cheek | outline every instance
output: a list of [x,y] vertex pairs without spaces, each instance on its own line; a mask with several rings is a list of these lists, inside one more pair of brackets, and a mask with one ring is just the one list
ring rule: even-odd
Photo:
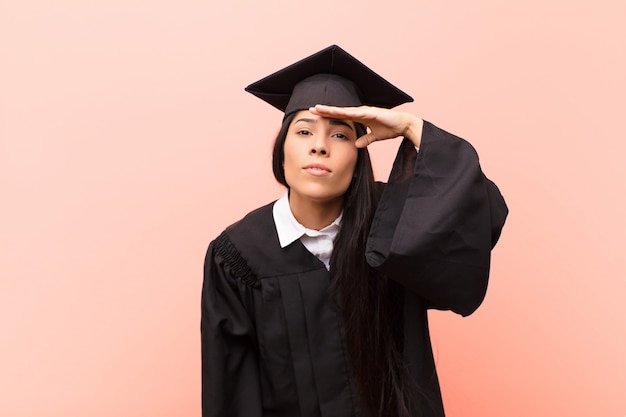
[[351,178],[353,175],[356,167],[358,155],[357,151],[350,149],[342,155],[344,170],[344,175]]
[[295,171],[298,165],[298,156],[299,154],[297,146],[295,146],[294,141],[289,141],[287,140],[284,145],[283,150],[284,159],[283,160],[283,167],[285,178],[288,183],[292,173]]
[[283,153],[284,158],[283,165],[285,165],[290,164],[293,160],[296,153],[289,141],[284,142]]
[[353,180],[354,174],[356,168],[357,156],[356,152],[346,152],[341,155],[341,159],[340,164],[335,165],[337,174],[336,179],[335,186],[337,190],[341,190],[342,194],[346,192]]

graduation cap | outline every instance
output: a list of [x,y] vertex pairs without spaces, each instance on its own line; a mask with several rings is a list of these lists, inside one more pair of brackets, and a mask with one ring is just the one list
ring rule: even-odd
[[245,90],[258,97],[285,113],[285,117],[294,112],[307,109],[317,104],[323,104],[343,107],[366,105],[389,108],[413,101],[411,97],[387,81],[337,45],[333,45],[286,67],[248,86]]

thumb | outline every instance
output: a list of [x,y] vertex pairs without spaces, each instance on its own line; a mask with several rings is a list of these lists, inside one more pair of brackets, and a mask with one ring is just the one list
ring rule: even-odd
[[355,142],[356,147],[361,148],[367,147],[369,145],[377,140],[377,139],[374,134],[370,132],[358,138]]

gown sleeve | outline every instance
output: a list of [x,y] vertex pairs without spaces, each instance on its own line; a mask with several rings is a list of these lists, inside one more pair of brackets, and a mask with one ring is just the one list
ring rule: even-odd
[[366,257],[369,264],[426,300],[430,308],[450,310],[465,316],[471,314],[481,303],[486,293],[490,264],[490,253],[499,238],[508,210],[503,198],[495,184],[485,177],[481,170],[476,152],[469,143],[424,121],[421,145],[417,153],[410,140],[404,139],[377,209],[368,238]]
[[247,286],[240,281],[246,278],[241,272],[241,265],[231,262],[238,255],[223,233],[209,247],[205,260],[201,307],[202,392],[202,417],[262,417],[262,411],[256,336],[252,320],[242,301],[242,289]]

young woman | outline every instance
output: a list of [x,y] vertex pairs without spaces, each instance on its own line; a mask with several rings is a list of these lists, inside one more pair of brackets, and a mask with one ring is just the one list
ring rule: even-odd
[[[354,416],[373,417],[444,416],[444,412],[428,333],[427,308],[446,309],[469,316],[482,302],[487,286],[491,250],[497,241],[508,211],[498,188],[481,172],[476,153],[470,144],[413,115],[389,109],[412,99],[335,45],[248,86],[248,90],[284,112],[284,120],[274,146],[273,167],[275,178],[288,189],[282,199],[255,210],[227,229],[211,243],[206,256],[202,300],[202,346],[203,416],[264,417]],[[388,184],[375,183],[367,148],[374,141],[403,137]]]

